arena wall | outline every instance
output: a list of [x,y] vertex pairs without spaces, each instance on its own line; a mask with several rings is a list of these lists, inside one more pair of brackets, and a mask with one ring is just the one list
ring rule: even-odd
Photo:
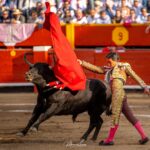
[[[0,51],[0,61],[1,59],[0,68],[0,82],[1,84],[12,83],[26,83],[25,78],[25,73],[28,69],[29,68],[27,64],[26,65],[23,58],[25,52],[31,53],[31,55],[28,55],[28,59],[33,63],[40,62],[45,62],[50,64],[50,66],[53,62],[53,58],[50,51],[32,51],[32,49],[26,49],[22,50],[17,48],[15,56],[11,56],[11,51]],[[120,52],[120,54],[122,61],[131,63],[133,68],[145,81],[147,83],[150,85],[150,69],[149,65],[150,59],[150,51],[142,50],[128,50],[125,52]],[[76,49],[75,51],[78,57],[79,58],[85,60],[94,64],[100,66],[106,65],[105,59],[105,55],[108,54],[97,50],[91,49]],[[84,70],[88,78],[99,78],[103,79],[104,77],[103,75],[99,75],[86,70]],[[129,79],[127,84],[130,85],[135,85],[138,84],[131,79]]]
[[[106,53],[102,51],[100,47],[109,46],[126,46],[135,47],[134,50],[129,48],[125,51],[120,51],[120,54],[123,61],[131,63],[134,70],[150,85],[150,69],[149,65],[150,59],[150,51],[147,47],[150,46],[150,34],[146,34],[145,31],[147,25],[81,25],[83,26],[77,25],[72,25],[68,24],[67,26],[63,25],[62,29],[64,33],[67,37],[71,44],[76,50],[75,51],[79,59],[83,59],[92,63],[96,65],[101,66],[105,64],[105,60],[104,60]],[[1,59],[0,68],[0,85],[11,83],[27,83],[24,77],[25,73],[28,69],[28,65],[23,60],[24,53],[29,52],[33,54],[28,56],[28,58],[32,63],[41,62],[46,62],[50,64],[53,63],[53,58],[51,54],[51,46],[52,44],[50,36],[50,32],[45,29],[35,29],[31,37],[24,41],[15,45],[15,47],[8,47],[1,43],[0,44],[1,49],[0,50],[0,61]],[[86,76],[89,78],[99,78],[104,79],[103,75],[97,75],[89,71],[85,70]],[[131,79],[129,79],[127,85],[134,85],[138,84]],[[92,49],[88,47],[96,47]],[[80,46],[83,49],[79,49]],[[139,48],[141,47],[145,47],[147,48]]]

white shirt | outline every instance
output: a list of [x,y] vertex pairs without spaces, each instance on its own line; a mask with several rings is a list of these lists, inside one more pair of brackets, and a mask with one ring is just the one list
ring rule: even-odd
[[95,14],[95,16],[93,18],[90,14],[89,16],[88,14],[87,21],[89,24],[94,23],[96,23],[98,19],[100,16],[99,14]]
[[101,18],[101,17],[97,20],[97,24],[111,24],[111,20],[109,16],[107,15],[106,14],[105,18]]
[[141,14],[137,16],[136,22],[139,23],[146,23],[147,21],[147,19],[148,13],[147,16],[144,16]]
[[71,8],[73,8],[75,10],[79,9],[84,10],[88,8],[87,7],[86,0],[80,0],[79,3],[79,8],[77,6],[77,0],[72,0],[71,3]]
[[75,17],[72,21],[72,23],[81,24],[87,24],[87,20],[86,17],[83,17],[79,20],[76,18]]

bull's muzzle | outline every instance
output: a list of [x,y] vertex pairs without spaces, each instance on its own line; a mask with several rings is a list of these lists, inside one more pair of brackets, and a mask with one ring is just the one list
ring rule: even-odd
[[25,79],[30,82],[32,82],[33,78],[31,73],[30,72],[26,72],[25,75]]

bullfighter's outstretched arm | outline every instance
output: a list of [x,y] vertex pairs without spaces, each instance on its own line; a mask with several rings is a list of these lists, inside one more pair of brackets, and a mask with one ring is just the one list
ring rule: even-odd
[[80,65],[86,69],[99,74],[104,74],[105,72],[103,68],[101,67],[96,66],[90,63],[83,60],[78,59],[78,61],[80,64]]
[[137,75],[131,67],[130,64],[127,64],[126,66],[126,70],[125,70],[127,74],[133,78],[133,79],[139,83],[141,87],[145,88],[147,86],[145,82]]
[[149,96],[150,94],[150,92],[147,84],[134,72],[130,65],[131,64],[127,64],[126,66],[126,70],[125,70],[128,75],[132,77],[135,81],[139,83],[140,85],[144,90],[144,92],[148,94]]

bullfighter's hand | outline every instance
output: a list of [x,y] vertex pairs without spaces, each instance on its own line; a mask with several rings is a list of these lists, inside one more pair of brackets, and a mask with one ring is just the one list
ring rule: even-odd
[[82,61],[79,59],[76,60],[78,61],[80,65],[82,65]]

